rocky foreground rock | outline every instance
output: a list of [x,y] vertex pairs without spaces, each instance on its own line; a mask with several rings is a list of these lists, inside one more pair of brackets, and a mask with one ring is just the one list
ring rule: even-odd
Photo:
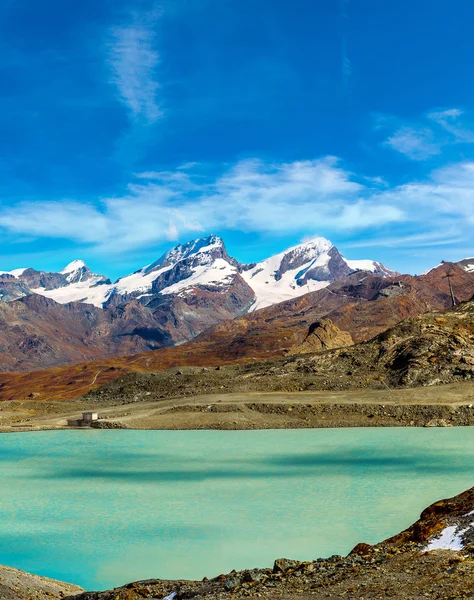
[[418,521],[407,530],[377,545],[358,544],[347,557],[337,556],[305,562],[283,559],[276,560],[273,568],[245,570],[195,582],[151,580],[137,582],[111,591],[85,593],[69,597],[68,600],[130,600],[148,598],[177,600],[194,599],[207,599],[225,600],[245,598],[256,598],[292,600],[328,600],[338,598],[358,600],[394,599],[409,600],[474,598],[474,487],[459,496],[435,503],[424,511]]
[[77,586],[38,576],[30,574],[8,567],[0,565],[0,600],[46,600],[61,599],[67,596],[79,594],[83,589]]

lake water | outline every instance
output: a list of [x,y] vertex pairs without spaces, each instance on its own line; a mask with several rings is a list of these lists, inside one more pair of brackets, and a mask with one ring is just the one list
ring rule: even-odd
[[308,559],[348,552],[359,541],[374,543],[400,531],[417,519],[421,510],[434,501],[458,493],[474,485],[474,428],[413,429],[407,428],[379,429],[368,428],[238,432],[94,431],[48,432],[0,435],[0,563],[79,584],[89,589],[102,589],[144,578],[200,578],[247,567],[270,566],[276,557]]

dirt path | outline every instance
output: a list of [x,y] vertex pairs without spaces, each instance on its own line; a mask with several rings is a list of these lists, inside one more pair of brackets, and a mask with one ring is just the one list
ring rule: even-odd
[[132,429],[246,429],[383,426],[427,426],[474,425],[474,384],[464,383],[427,388],[388,390],[358,390],[342,392],[244,393],[204,395],[194,397],[158,399],[128,403],[71,403],[53,402],[7,403],[0,409],[0,432],[12,431],[66,428],[68,419],[79,419],[82,410],[91,409],[98,411],[101,418],[110,423],[119,422]]

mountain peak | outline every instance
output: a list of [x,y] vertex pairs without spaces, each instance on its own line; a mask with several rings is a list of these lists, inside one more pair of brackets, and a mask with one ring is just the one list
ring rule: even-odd
[[[315,237],[287,249],[276,256],[281,258],[282,263],[287,263],[286,268],[294,268],[312,259],[316,259],[321,256],[327,254],[334,246],[330,241],[323,237]],[[280,265],[285,269],[285,264]]]
[[186,242],[186,243],[177,245],[166,253],[166,255],[172,255],[176,253],[181,253],[187,256],[201,252],[217,248],[225,248],[224,240],[215,234],[211,234],[211,235]]
[[[457,262],[456,264],[467,272],[470,273],[474,272],[474,258],[470,257],[467,257]],[[446,261],[442,261],[442,265],[444,262]]]
[[313,247],[318,247],[326,249],[330,249],[333,245],[327,238],[320,236],[316,236],[305,239],[301,242],[292,248],[308,246]]
[[306,240],[243,271],[242,276],[247,283],[255,292],[256,300],[251,310],[255,310],[326,287],[332,282],[343,278],[355,270],[362,270],[384,277],[396,274],[379,263],[367,260],[361,261],[349,261],[345,259],[331,242],[324,237],[316,236]]
[[60,271],[60,274],[64,275],[68,275],[77,271],[81,269],[86,269],[88,268],[85,262],[81,260],[77,259],[68,264],[64,269]]
[[28,266],[27,268],[20,268],[9,271],[0,271],[0,276],[9,276],[15,278],[19,278],[24,272],[28,270]]
[[149,273],[156,270],[165,268],[196,255],[201,254],[206,254],[210,255],[215,253],[221,255],[226,253],[224,242],[219,236],[213,234],[209,236],[192,240],[183,244],[178,244],[169,250],[155,262],[144,269],[144,272]]

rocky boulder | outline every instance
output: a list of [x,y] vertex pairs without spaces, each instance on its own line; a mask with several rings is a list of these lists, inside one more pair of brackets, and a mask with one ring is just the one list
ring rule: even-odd
[[3,600],[51,600],[64,598],[66,596],[79,594],[85,590],[77,586],[30,574],[8,567],[0,565],[0,598]]
[[312,324],[309,329],[308,333],[302,344],[290,349],[289,354],[299,354],[314,353],[326,350],[350,346],[354,343],[350,333],[341,330],[329,319],[321,319]]

